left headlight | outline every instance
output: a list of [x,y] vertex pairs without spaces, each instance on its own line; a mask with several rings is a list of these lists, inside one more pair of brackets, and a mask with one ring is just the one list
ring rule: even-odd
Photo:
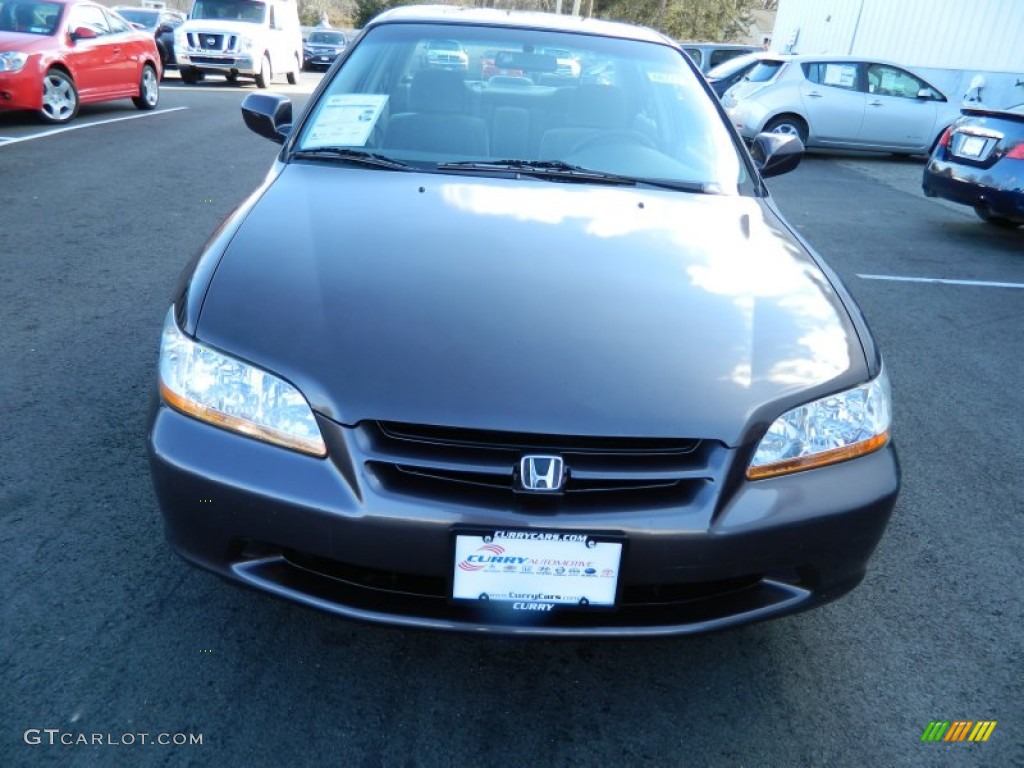
[[754,480],[781,475],[840,462],[878,450],[889,442],[891,423],[891,398],[889,382],[884,368],[875,379],[849,390],[822,398],[790,410],[774,421],[761,441],[746,473],[748,478]]
[[4,52],[0,53],[0,72],[16,72],[21,70],[24,66],[28,58],[28,54],[21,52],[12,51],[10,52]]
[[160,392],[165,401],[174,408],[203,421],[263,441],[319,457],[327,456],[326,447],[312,411],[303,395],[289,383],[268,372],[192,341],[178,329],[172,307],[167,316],[163,329],[159,359]]

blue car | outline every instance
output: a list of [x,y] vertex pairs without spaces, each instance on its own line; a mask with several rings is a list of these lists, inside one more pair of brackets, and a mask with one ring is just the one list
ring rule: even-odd
[[1001,110],[979,106],[962,109],[962,116],[946,130],[933,151],[923,176],[923,189],[926,196],[943,198],[957,203],[972,206],[979,217],[987,222],[1001,227],[1014,228],[1024,225],[1024,103]]

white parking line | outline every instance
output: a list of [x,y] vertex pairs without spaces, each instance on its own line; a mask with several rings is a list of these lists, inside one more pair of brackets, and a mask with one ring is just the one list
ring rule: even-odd
[[872,280],[923,283],[932,283],[980,287],[1015,288],[1024,288],[1024,283],[1017,283],[986,281],[962,280],[935,278],[911,277],[882,275],[858,274],[861,279]]
[[102,125],[160,115],[188,109],[187,106],[167,109],[86,123],[82,123],[53,129],[29,136],[0,139],[0,147],[39,139],[71,131]]

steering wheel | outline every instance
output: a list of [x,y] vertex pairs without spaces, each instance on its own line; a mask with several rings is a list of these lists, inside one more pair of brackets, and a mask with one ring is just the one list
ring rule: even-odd
[[616,130],[600,133],[582,140],[572,148],[571,155],[591,148],[611,144],[633,144],[656,150],[657,146],[653,139],[644,134],[637,131],[621,130]]

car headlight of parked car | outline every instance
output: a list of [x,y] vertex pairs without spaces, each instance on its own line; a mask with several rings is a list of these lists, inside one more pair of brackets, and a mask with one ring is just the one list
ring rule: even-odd
[[270,443],[320,457],[327,455],[326,447],[312,411],[304,396],[293,386],[275,375],[191,340],[180,331],[171,308],[163,328],[159,361],[160,391],[165,401],[173,407],[202,421]]
[[9,72],[16,72],[21,70],[24,66],[28,58],[28,54],[14,51],[0,53],[0,71]]
[[866,454],[884,446],[889,441],[891,421],[890,386],[884,368],[875,379],[849,390],[822,398],[790,410],[774,421],[761,441],[747,471],[747,477],[753,480],[781,475],[835,463]]
[[246,37],[241,37],[238,44],[240,52],[246,53],[251,52],[254,47],[254,39]]

